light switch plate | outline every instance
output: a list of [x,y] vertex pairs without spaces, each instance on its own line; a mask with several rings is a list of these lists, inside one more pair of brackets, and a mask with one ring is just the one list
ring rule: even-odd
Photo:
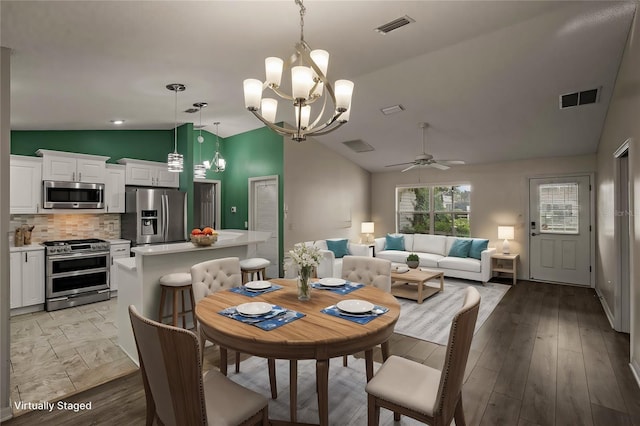
[[231,208],[231,212],[234,213],[236,213],[237,209],[236,206],[232,206]]

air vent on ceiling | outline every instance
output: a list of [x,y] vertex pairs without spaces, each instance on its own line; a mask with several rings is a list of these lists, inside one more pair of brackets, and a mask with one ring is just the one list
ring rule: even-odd
[[373,147],[367,143],[359,139],[358,140],[354,140],[343,142],[343,144],[355,152],[360,153],[365,152],[374,151]]
[[189,108],[184,111],[186,113],[195,113],[199,111],[199,109],[197,108]]
[[389,115],[397,113],[405,110],[404,106],[400,104],[396,104],[398,105],[394,105],[382,108],[379,110],[385,115]]
[[406,15],[400,18],[399,18],[375,28],[375,31],[383,35],[385,35],[392,31],[396,30],[409,24],[415,22],[415,20]]
[[194,124],[193,128],[197,130],[206,128],[206,125],[202,124],[203,125],[195,124]]
[[574,107],[581,105],[585,105],[590,104],[597,103],[599,99],[600,88],[593,89],[587,90],[584,91],[566,94],[560,96],[560,109],[564,109]]

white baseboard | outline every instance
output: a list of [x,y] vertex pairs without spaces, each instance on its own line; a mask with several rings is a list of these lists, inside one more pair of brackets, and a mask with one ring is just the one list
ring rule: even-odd
[[0,410],[0,423],[4,422],[12,418],[12,412],[11,407],[2,407]]
[[637,383],[640,388],[640,365],[637,360],[632,360],[630,364],[629,365]]
[[605,299],[602,294],[598,288],[595,288],[596,293],[599,299],[607,317],[609,321],[611,328],[615,330],[614,319],[614,317]]

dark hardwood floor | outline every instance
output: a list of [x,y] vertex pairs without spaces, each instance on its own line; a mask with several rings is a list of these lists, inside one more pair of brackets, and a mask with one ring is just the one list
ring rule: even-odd
[[[475,336],[467,367],[463,393],[466,418],[469,425],[515,425],[520,426],[543,425],[591,425],[595,426],[640,425],[640,391],[629,368],[629,336],[612,331],[594,290],[521,281],[509,291],[499,305]],[[6,422],[7,426],[46,424],[51,425],[125,425],[145,424],[145,403],[141,379],[135,373],[66,399],[70,402],[93,402],[92,410],[76,413],[55,410],[51,413],[31,412]],[[445,347],[395,334],[390,345],[393,353],[439,368],[443,360]],[[214,364],[218,363],[216,350],[208,349],[207,359]]]

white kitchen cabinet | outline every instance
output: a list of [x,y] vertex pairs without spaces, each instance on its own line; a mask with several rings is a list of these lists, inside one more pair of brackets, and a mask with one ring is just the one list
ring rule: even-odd
[[22,270],[23,252],[10,253],[10,308],[13,309],[22,307]]
[[179,188],[179,181],[180,173],[168,171],[168,166],[165,164],[157,168],[156,175],[156,186],[164,187]]
[[43,248],[20,251],[12,251],[10,254],[10,309],[18,308],[41,304],[45,303],[45,275],[44,252]]
[[10,214],[33,214],[38,212],[42,196],[42,159],[37,157],[20,156],[10,155]]
[[43,180],[84,182],[93,183],[105,183],[106,161],[109,157],[39,149],[35,152],[43,157],[42,176]]
[[163,187],[172,188],[178,188],[180,173],[173,172],[169,172],[166,163],[155,162],[135,159],[123,158],[117,162],[126,166],[126,176],[125,185]]
[[120,258],[125,258],[130,257],[130,242],[111,242],[110,251],[111,262],[110,271],[110,286],[111,294],[112,298],[115,294],[114,292],[118,290],[117,274],[116,272],[118,267],[114,264],[114,260]]
[[126,171],[124,166],[109,164],[106,167],[105,192],[105,211],[108,213],[125,213],[125,175]]

